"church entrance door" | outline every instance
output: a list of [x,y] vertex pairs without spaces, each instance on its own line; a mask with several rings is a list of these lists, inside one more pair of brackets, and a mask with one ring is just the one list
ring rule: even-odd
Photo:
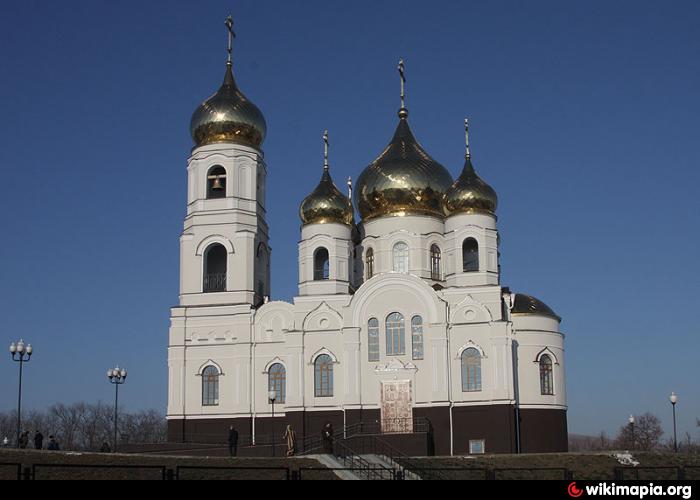
[[381,423],[382,433],[386,433],[405,434],[413,432],[412,395],[412,385],[411,381],[387,381],[382,383],[381,389],[382,393],[381,402]]

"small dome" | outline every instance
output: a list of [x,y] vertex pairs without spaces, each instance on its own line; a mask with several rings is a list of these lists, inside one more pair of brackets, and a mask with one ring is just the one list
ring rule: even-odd
[[459,214],[474,214],[478,213],[490,215],[495,215],[498,204],[498,198],[495,190],[480,178],[477,174],[470,159],[468,155],[462,173],[452,186],[446,193],[444,204],[444,212],[447,217]]
[[443,217],[443,198],[452,183],[452,177],[444,167],[428,155],[416,140],[408,124],[408,112],[403,107],[399,114],[400,120],[393,138],[382,154],[364,170],[358,180],[356,188],[356,201],[360,214],[365,221],[384,216],[401,216],[409,214],[419,214]]
[[336,223],[350,226],[354,226],[354,213],[351,201],[348,197],[341,193],[339,189],[334,185],[328,168],[325,168],[320,182],[316,188],[302,203],[300,207],[300,216],[304,225],[315,224],[327,224]]
[[265,118],[261,112],[253,103],[248,100],[238,88],[233,77],[232,66],[229,62],[227,66],[224,82],[220,89],[194,112],[191,122],[191,134],[197,147],[218,143],[236,143],[259,148],[264,141],[267,128]]
[[533,315],[538,315],[550,317],[559,321],[562,319],[548,306],[537,298],[523,294],[516,294],[512,310],[512,314]]

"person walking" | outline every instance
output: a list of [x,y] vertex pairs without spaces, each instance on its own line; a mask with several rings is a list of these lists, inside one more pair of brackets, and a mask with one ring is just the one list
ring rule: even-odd
[[284,434],[283,439],[285,439],[287,443],[287,457],[293,457],[296,453],[296,435],[291,425],[288,425]]
[[34,436],[34,445],[36,450],[42,450],[43,448],[43,443],[44,437],[41,432],[37,430]]
[[237,457],[238,437],[239,439],[238,431],[231,425],[229,429],[228,439],[229,451],[230,457]]
[[323,448],[325,454],[333,454],[333,428],[331,423],[329,421],[324,427],[322,431]]
[[30,432],[26,431],[22,433],[21,434],[19,440],[19,448],[22,449],[26,449],[29,443],[29,433]]

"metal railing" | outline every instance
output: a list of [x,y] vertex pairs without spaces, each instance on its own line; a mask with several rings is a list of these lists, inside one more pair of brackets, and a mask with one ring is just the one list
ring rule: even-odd
[[[291,480],[291,470],[287,467],[238,467],[216,466],[176,466],[173,479],[177,480],[198,479],[217,479],[240,480]],[[187,471],[199,473],[199,477],[187,478],[185,473]],[[262,472],[267,473],[271,473],[276,476],[279,472],[279,478],[272,477],[260,476]],[[211,477],[213,472],[215,477]]]
[[203,289],[204,293],[210,293],[225,292],[227,289],[227,274],[209,274],[204,276],[204,284]]
[[438,471],[432,473],[428,468],[422,467],[419,461],[411,458],[393,446],[377,436],[369,435],[357,435],[347,438],[346,441],[351,443],[352,448],[362,454],[370,454],[377,455],[384,458],[386,462],[396,464],[396,466],[416,475],[422,479],[437,480],[447,479]]
[[[139,471],[154,471],[159,473],[160,479],[165,480],[167,477],[166,473],[167,467],[155,465],[107,465],[85,464],[33,464],[31,468],[31,473],[30,478],[33,480],[42,479],[37,477],[38,470],[69,470],[82,472],[103,470],[112,473],[120,470],[133,473]],[[92,479],[83,477],[83,479]]]
[[342,460],[345,467],[356,471],[368,480],[394,480],[396,477],[396,471],[377,464],[373,464],[363,458],[354,450],[339,441],[334,443],[333,448],[333,453],[337,458]]

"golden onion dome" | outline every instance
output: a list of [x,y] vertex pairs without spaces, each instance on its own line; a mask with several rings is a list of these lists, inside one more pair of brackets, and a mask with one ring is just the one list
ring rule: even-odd
[[232,64],[228,62],[224,82],[220,89],[211,97],[196,109],[192,117],[191,124],[191,133],[197,147],[218,143],[236,143],[257,148],[261,146],[265,138],[267,128],[265,119],[262,113],[252,102],[248,100],[238,88],[233,75]]
[[467,157],[462,173],[445,195],[444,208],[444,212],[447,217],[459,214],[479,214],[495,215],[498,204],[498,198],[495,190],[480,178],[477,174],[474,168],[470,157]]
[[350,226],[354,226],[354,216],[352,204],[349,198],[341,193],[332,180],[329,169],[325,167],[320,183],[316,188],[302,203],[300,207],[300,215],[303,225],[316,224],[327,224],[336,223]]
[[472,164],[469,142],[469,121],[465,120],[467,147],[465,165],[460,176],[446,193],[444,203],[444,212],[447,217],[460,214],[480,214],[495,215],[498,204],[498,197],[494,189],[478,176]]
[[561,318],[548,306],[546,304],[535,297],[523,294],[516,294],[511,312],[515,315],[537,315],[549,317],[561,322]]
[[423,215],[443,217],[443,198],[452,183],[452,177],[444,167],[428,155],[416,140],[408,123],[408,111],[403,107],[399,113],[400,121],[391,142],[378,158],[363,171],[358,180],[356,188],[356,202],[363,220],[369,220],[385,216]]
[[324,168],[320,183],[316,188],[302,203],[300,207],[300,215],[303,225],[336,223],[350,226],[354,226],[354,212],[351,201],[347,196],[343,195],[333,182],[330,174],[329,161],[329,139],[328,130],[323,134],[324,150]]

